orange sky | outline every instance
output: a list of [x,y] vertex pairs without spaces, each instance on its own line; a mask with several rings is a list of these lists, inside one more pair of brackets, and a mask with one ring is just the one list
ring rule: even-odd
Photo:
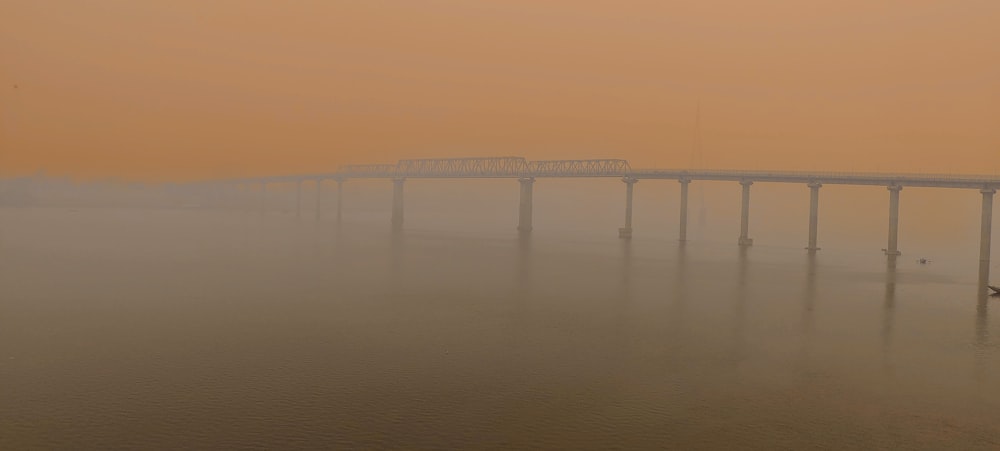
[[0,10],[0,174],[40,171],[78,176],[171,179],[326,171],[345,163],[392,162],[401,157],[520,155],[533,159],[627,157],[634,167],[692,167],[694,111],[701,99],[705,166],[722,168],[863,170],[996,173],[1000,168],[1000,2],[995,0],[639,1],[437,0],[415,1],[245,1],[160,0],[80,1],[2,0]]

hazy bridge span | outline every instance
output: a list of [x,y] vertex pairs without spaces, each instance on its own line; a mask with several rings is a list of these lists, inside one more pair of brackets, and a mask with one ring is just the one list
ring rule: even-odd
[[[619,237],[628,239],[632,236],[632,203],[635,184],[644,179],[677,180],[681,185],[679,241],[687,240],[688,204],[688,185],[694,181],[730,181],[740,183],[742,191],[740,235],[737,241],[740,246],[750,246],[754,242],[749,236],[750,193],[753,183],[762,182],[803,184],[810,189],[809,239],[806,249],[813,253],[818,250],[818,214],[819,190],[824,184],[885,186],[889,194],[888,231],[886,254],[892,256],[900,255],[898,247],[899,196],[904,187],[977,189],[982,195],[981,239],[980,262],[988,266],[990,258],[992,207],[994,194],[1000,185],[1000,177],[984,175],[901,174],[877,173],[656,169],[632,169],[627,160],[617,159],[564,160],[529,161],[521,156],[494,157],[405,159],[393,164],[347,165],[332,173],[303,174],[235,180],[229,182],[259,184],[263,193],[268,183],[289,182],[297,184],[297,192],[300,196],[302,182],[313,181],[318,189],[322,180],[335,180],[338,184],[337,221],[342,219],[341,184],[352,179],[387,179],[393,181],[392,228],[402,230],[404,208],[403,195],[405,179],[436,178],[440,179],[505,178],[518,179],[520,187],[518,230],[524,233],[532,231],[533,202],[532,198],[534,181],[539,178],[620,177],[626,185],[624,226],[619,229]],[[320,216],[320,202],[317,194],[316,217]],[[301,200],[297,198],[297,215],[301,215]]]
[[522,157],[498,157],[488,158],[474,157],[470,158],[408,159],[400,160],[397,164],[353,165],[342,166],[336,173],[307,175],[298,175],[264,178],[265,181],[288,181],[326,178],[339,180],[377,178],[510,178],[533,177],[624,177],[632,171],[627,160],[616,159],[568,160],[551,160],[529,161]]

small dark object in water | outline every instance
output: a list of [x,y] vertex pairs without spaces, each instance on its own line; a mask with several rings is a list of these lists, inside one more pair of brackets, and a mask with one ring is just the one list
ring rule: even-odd
[[1000,296],[1000,287],[995,286],[991,285],[988,285],[986,286],[994,292],[990,295],[993,296]]
[[926,264],[926,263],[930,262],[930,260],[926,258],[920,258],[919,260],[918,258],[918,263],[922,264]]

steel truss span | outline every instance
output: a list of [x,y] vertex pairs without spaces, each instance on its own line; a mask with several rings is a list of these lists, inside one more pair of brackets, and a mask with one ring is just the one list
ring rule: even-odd
[[395,177],[426,178],[513,178],[522,176],[528,170],[528,161],[522,157],[493,157],[491,158],[447,158],[425,159],[412,159],[400,160],[395,167]]
[[631,172],[628,161],[621,159],[597,159],[593,160],[554,160],[532,161],[529,165],[530,176],[535,177],[623,177]]

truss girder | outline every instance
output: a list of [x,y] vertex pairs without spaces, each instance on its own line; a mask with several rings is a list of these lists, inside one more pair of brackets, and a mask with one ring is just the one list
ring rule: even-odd
[[622,159],[593,159],[591,160],[552,160],[532,161],[529,165],[529,173],[536,177],[619,177],[627,175],[630,171],[629,161]]
[[529,165],[524,157],[503,157],[475,158],[454,158],[414,159],[400,160],[396,166],[396,173],[398,177],[434,178],[439,177],[517,177],[523,174]]

